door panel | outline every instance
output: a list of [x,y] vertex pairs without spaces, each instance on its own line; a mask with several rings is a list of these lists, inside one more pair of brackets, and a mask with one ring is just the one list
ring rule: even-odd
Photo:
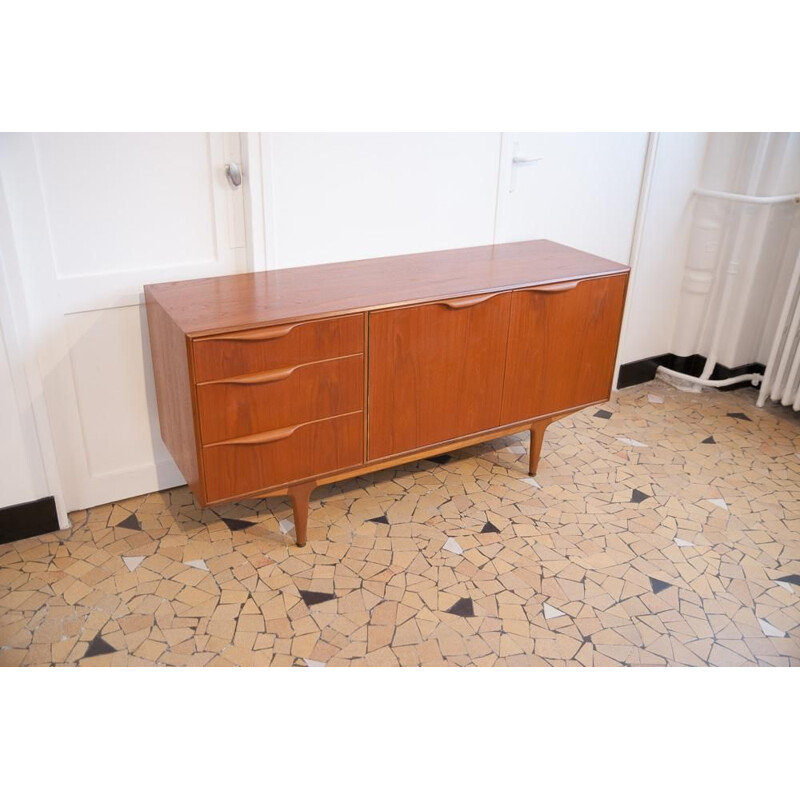
[[507,424],[605,399],[609,396],[624,302],[627,276],[618,276],[537,287],[513,292],[501,424]]
[[496,242],[510,242],[545,238],[622,263],[628,263],[648,140],[648,133],[519,133],[503,133],[501,156],[496,233]]
[[160,439],[142,295],[142,284],[240,272],[246,268],[243,190],[231,187],[225,177],[225,162],[241,161],[239,134],[196,133],[172,134],[28,134],[6,134],[0,144],[3,188],[14,200],[10,223],[20,268],[20,284],[27,300],[31,328],[37,344],[36,353],[67,510],[81,509],[183,483],[183,478]]
[[368,456],[370,460],[410,450],[494,427],[498,425],[511,294],[506,293],[475,296],[419,306],[370,313],[369,325],[369,439]]

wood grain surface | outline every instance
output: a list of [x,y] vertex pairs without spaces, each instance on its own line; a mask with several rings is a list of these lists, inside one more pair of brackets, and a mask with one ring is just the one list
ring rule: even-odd
[[181,329],[192,337],[218,331],[229,331],[373,309],[490,292],[537,284],[564,281],[628,271],[626,266],[546,240],[537,240],[288,269],[269,270],[260,272],[151,285],[149,289]]
[[448,301],[371,313],[369,321],[369,371],[368,456],[370,460],[432,444],[497,426],[499,422],[511,292],[467,298],[454,304]]
[[513,291],[501,420],[501,424],[510,424],[518,420],[550,414],[565,409],[606,399],[610,393],[626,288],[627,275],[620,275],[569,283],[560,287]]
[[364,366],[362,354],[342,358],[297,365],[292,367],[202,384],[197,387],[198,406],[202,439],[205,445],[227,439],[362,410],[363,398]]
[[200,382],[240,376],[245,374],[266,371],[321,360],[362,353],[364,348],[364,326],[361,314],[297,324],[257,329],[231,335],[214,336],[193,342],[195,379]]

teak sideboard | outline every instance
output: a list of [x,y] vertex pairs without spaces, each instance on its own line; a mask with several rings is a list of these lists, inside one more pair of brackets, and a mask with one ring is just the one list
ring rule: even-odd
[[536,472],[544,431],[553,420],[609,398],[629,272],[625,266],[545,240],[540,240],[144,286],[161,435],[200,505],[205,506],[243,498],[290,495],[298,545],[305,545],[309,495],[318,485],[423,458],[518,431],[530,429],[530,475]]

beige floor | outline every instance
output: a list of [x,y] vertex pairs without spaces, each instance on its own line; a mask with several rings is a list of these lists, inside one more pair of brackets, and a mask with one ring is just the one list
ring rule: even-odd
[[312,500],[308,548],[294,547],[289,508],[283,500],[253,501],[211,510],[198,510],[185,486],[72,514],[73,530],[0,546],[0,665],[643,665],[800,666],[800,431],[796,415],[756,409],[752,392],[685,394],[656,382],[622,391],[614,400],[553,424],[548,432],[536,481],[527,477],[527,435],[518,435],[453,453],[445,463],[422,462],[317,490]]

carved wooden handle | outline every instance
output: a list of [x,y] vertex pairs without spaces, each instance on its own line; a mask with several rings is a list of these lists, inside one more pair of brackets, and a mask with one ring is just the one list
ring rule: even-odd
[[451,309],[459,309],[471,307],[486,301],[500,294],[495,292],[490,294],[449,300],[440,301],[439,304],[447,307]]
[[243,342],[260,341],[265,341],[280,338],[291,332],[298,324],[289,324],[287,325],[244,331],[227,334],[217,335],[202,341],[239,341]]
[[294,426],[274,430],[243,437],[236,438],[213,443],[206,446],[256,445],[279,441],[288,438],[297,431],[303,424],[299,424]]
[[257,385],[280,381],[286,379],[297,369],[302,365],[295,366],[277,369],[234,378],[228,378],[220,379],[199,384],[197,385],[220,384],[247,385]]
[[579,285],[580,281],[573,281],[564,283],[537,286],[524,288],[520,291],[538,292],[543,293],[556,293],[568,291],[574,289]]

